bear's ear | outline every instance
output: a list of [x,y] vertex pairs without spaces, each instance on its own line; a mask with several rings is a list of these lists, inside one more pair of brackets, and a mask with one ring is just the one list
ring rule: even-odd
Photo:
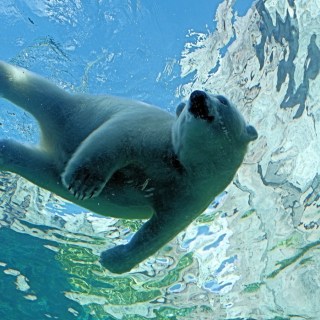
[[179,116],[183,110],[186,105],[186,103],[182,102],[177,106],[176,111],[176,116],[179,117]]
[[256,130],[253,126],[249,125],[247,125],[246,128],[245,137],[245,141],[248,142],[256,140],[258,138],[258,134]]

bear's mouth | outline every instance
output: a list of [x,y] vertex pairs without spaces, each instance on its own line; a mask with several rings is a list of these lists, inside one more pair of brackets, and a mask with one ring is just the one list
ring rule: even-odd
[[198,90],[191,92],[189,103],[189,112],[192,113],[195,118],[200,118],[209,122],[211,122],[214,120],[214,116],[213,116],[209,114],[208,101],[208,97],[206,93],[202,91]]

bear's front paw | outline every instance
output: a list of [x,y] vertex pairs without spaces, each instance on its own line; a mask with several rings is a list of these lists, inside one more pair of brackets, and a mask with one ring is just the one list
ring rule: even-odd
[[95,168],[91,168],[85,166],[79,167],[72,171],[70,167],[67,167],[65,171],[62,175],[62,180],[65,187],[78,199],[83,200],[95,197],[99,195],[106,184],[106,180],[104,176]]
[[120,274],[127,272],[128,272],[137,264],[129,258],[133,256],[128,251],[125,245],[120,245],[105,251],[101,253],[100,260],[101,265],[113,273]]

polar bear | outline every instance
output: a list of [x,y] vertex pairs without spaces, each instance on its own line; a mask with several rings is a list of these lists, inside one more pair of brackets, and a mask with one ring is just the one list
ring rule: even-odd
[[112,96],[95,96],[80,94],[70,94],[43,78],[25,69],[0,62],[0,95],[33,115],[40,125],[41,139],[39,145],[29,145],[8,139],[0,139],[0,169],[18,174],[35,184],[54,193],[59,196],[101,215],[130,219],[148,219],[127,244],[117,246],[101,253],[100,263],[111,272],[120,273],[128,272],[139,263],[154,253],[186,227],[207,208],[214,198],[228,186],[242,162],[249,142],[257,139],[257,133],[253,126],[247,125],[235,106],[223,96],[210,94],[199,90],[192,92],[188,101],[179,105],[175,116],[157,107],[145,103]]

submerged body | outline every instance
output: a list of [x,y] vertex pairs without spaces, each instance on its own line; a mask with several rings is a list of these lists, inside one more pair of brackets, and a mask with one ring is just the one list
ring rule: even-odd
[[29,112],[38,120],[41,130],[41,143],[37,146],[26,145],[13,140],[0,140],[0,169],[17,173],[35,184],[96,213],[107,216],[130,219],[149,219],[135,235],[127,245],[121,245],[103,252],[100,261],[110,271],[118,273],[126,272],[155,252],[187,226],[202,213],[214,198],[228,186],[243,160],[248,143],[258,137],[254,127],[246,125],[241,115],[227,99],[200,91],[193,92],[187,104],[179,105],[176,116],[158,108],[144,103],[111,96],[74,95],[67,93],[50,82],[24,69],[0,62],[0,95]]

